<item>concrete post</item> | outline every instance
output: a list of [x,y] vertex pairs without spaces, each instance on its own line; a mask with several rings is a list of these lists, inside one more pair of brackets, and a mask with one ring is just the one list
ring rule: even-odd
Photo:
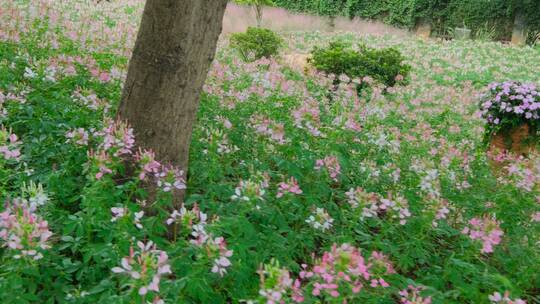
[[512,34],[511,43],[518,46],[522,46],[526,44],[527,34],[527,26],[524,14],[522,12],[518,12],[515,17],[513,30]]
[[416,33],[417,36],[423,39],[429,39],[431,35],[431,29],[432,31],[431,24],[427,19],[420,19],[417,24]]

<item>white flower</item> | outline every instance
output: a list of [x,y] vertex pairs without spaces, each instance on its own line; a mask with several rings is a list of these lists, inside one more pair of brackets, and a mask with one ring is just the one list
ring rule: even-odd
[[33,72],[31,68],[27,67],[26,66],[25,71],[23,76],[28,79],[31,79],[36,77],[38,75],[34,72]]
[[334,220],[323,208],[317,208],[315,212],[307,218],[305,222],[312,226],[314,229],[325,231],[331,228]]
[[135,226],[140,229],[144,228],[140,222],[140,221],[144,215],[144,211],[142,211],[134,213],[134,218]]
[[112,214],[113,212],[113,217],[111,220],[111,222],[114,222],[121,218],[125,216],[127,212],[127,209],[123,207],[112,207],[111,210]]

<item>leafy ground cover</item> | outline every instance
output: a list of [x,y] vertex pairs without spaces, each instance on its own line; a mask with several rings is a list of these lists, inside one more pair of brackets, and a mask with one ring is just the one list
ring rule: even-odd
[[[304,75],[272,58],[244,64],[223,36],[205,87],[194,132],[188,174],[155,160],[150,151],[136,151],[129,126],[113,120],[141,7],[137,1],[86,7],[82,4],[61,7],[61,3],[16,1],[3,7],[0,19],[0,197],[5,203],[0,214],[0,297],[4,303],[162,303],[524,303],[540,303],[540,266],[540,157],[533,155],[527,159],[498,158],[500,170],[492,170],[484,140],[485,123],[479,112],[479,100],[489,83],[509,80],[540,84],[540,53],[536,50],[482,42],[427,42],[408,38],[360,36],[339,32],[339,39],[376,48],[393,47],[403,53],[412,68],[408,86],[384,89],[373,83],[369,98],[357,95],[354,84],[335,87],[332,80],[322,75]],[[336,38],[336,33],[303,32],[282,34],[287,52],[305,53]],[[185,207],[171,213],[165,212],[177,190],[187,187]],[[144,190],[147,183],[157,183],[160,190],[151,202]],[[135,175],[127,175],[126,160],[136,163]]]

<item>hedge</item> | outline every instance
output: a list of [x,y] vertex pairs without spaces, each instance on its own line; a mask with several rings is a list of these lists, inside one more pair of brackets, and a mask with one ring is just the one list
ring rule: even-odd
[[420,20],[425,19],[431,23],[435,31],[442,34],[450,28],[465,26],[475,31],[488,27],[496,30],[499,39],[508,39],[511,34],[514,18],[517,12],[522,12],[530,29],[540,31],[540,0],[535,0],[274,0],[276,5],[293,11],[310,13],[319,15],[332,16],[340,15],[352,17],[359,17],[382,20],[386,23],[401,27],[414,28]]

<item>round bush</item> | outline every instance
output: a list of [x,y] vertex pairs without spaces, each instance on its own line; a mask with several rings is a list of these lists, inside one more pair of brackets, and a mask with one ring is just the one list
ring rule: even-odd
[[249,27],[245,33],[236,33],[232,35],[230,39],[231,47],[237,50],[245,61],[253,61],[264,57],[269,58],[278,54],[283,44],[283,40],[275,33],[269,29]]

